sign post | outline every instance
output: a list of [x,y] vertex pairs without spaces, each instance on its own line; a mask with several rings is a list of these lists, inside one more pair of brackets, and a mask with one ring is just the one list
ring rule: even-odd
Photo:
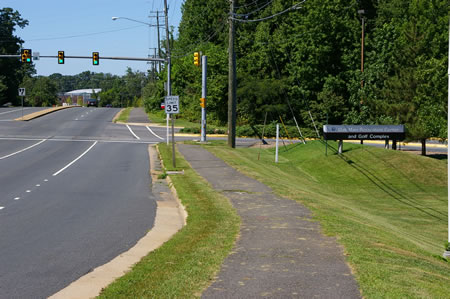
[[23,116],[24,103],[24,98],[26,94],[26,89],[24,88],[19,88],[18,91],[19,96],[22,98],[22,121],[23,119],[24,114]]
[[175,155],[175,148],[174,127],[174,115],[172,114],[178,114],[179,112],[179,96],[166,96],[165,99],[165,111],[167,115],[171,114],[172,122],[172,149],[173,167],[176,168]]

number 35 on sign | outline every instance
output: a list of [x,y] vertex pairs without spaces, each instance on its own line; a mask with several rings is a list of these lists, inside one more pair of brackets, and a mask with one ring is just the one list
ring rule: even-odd
[[178,114],[180,109],[179,108],[179,96],[166,96],[165,99],[165,113],[168,114]]

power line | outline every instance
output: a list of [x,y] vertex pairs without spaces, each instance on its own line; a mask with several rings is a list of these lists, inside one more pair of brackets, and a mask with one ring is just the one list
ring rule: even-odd
[[52,40],[65,39],[80,37],[90,36],[103,34],[108,33],[116,32],[121,31],[133,29],[138,27],[142,27],[145,25],[139,25],[137,26],[130,27],[119,29],[106,31],[91,33],[82,34],[69,36],[59,37],[50,38],[32,39],[25,40],[25,42],[36,41]]
[[305,0],[302,1],[302,2],[295,4],[295,5],[280,12],[270,16],[258,19],[251,20],[245,19],[241,19],[235,18],[232,16],[230,16],[230,19],[236,21],[245,23],[254,22],[258,22],[268,20],[283,14],[291,10],[302,8],[298,6],[303,3],[307,1]]
[[238,14],[234,13],[233,16],[248,17],[248,16],[253,14],[263,9],[272,3],[275,0],[271,0],[267,2],[261,7],[260,7],[257,9],[251,12],[243,14]]

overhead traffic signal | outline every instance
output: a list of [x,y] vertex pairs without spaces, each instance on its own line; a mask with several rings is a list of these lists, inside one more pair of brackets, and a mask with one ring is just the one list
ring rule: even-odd
[[58,51],[58,64],[64,64],[65,54],[64,56],[64,51]]
[[32,50],[30,49],[22,49],[21,52],[21,62],[26,63],[32,63]]
[[200,53],[198,52],[194,52],[194,65],[196,66],[200,66]]
[[93,65],[99,65],[99,52],[94,52],[92,53]]

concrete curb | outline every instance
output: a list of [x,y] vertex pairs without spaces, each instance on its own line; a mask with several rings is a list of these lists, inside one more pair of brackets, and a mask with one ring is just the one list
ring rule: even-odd
[[28,114],[23,116],[23,119],[22,117],[14,119],[16,120],[14,121],[28,121],[45,115],[51,113],[61,110],[71,108],[80,107],[82,106],[62,106],[58,107],[51,108],[44,110]]
[[[152,251],[158,248],[166,242],[186,224],[187,213],[178,198],[172,183],[169,178],[168,182],[172,193],[173,200],[157,201],[157,208],[154,227],[128,251],[123,253],[106,264],[96,268],[91,272],[83,276],[62,290],[48,298],[56,299],[61,298],[67,299],[92,298],[98,296],[102,290],[117,279],[131,270],[133,266]],[[150,172],[153,182],[157,179],[157,175],[155,171],[155,163],[154,159],[159,156],[154,146],[149,145],[150,168]]]
[[[116,121],[124,110],[125,110],[125,108],[121,108],[123,109],[119,110],[119,113],[118,111],[112,120],[113,123],[117,123]],[[119,123],[121,123],[120,121]]]

